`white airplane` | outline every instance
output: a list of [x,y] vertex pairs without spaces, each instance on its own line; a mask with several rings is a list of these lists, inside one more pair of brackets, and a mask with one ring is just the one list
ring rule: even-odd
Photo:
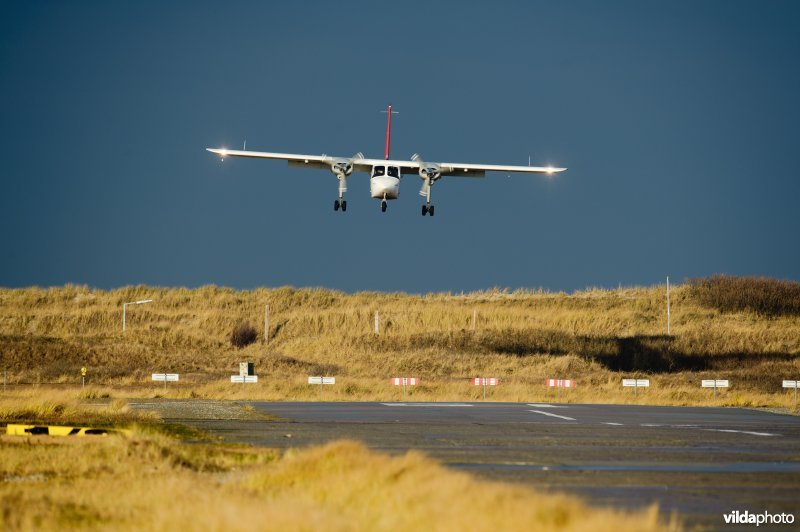
[[224,148],[207,148],[207,150],[218,155],[223,159],[227,156],[287,160],[289,166],[321,168],[330,170],[339,180],[339,197],[334,203],[334,210],[346,211],[347,203],[342,196],[347,190],[347,177],[354,172],[369,172],[371,197],[381,200],[381,212],[387,211],[387,200],[399,199],[399,191],[401,180],[405,175],[418,174],[422,181],[422,187],[419,194],[427,199],[422,208],[422,215],[434,216],[434,207],[431,203],[431,188],[441,177],[448,176],[483,178],[486,172],[509,172],[553,174],[565,171],[567,168],[475,164],[440,162],[425,162],[418,154],[414,154],[409,161],[390,159],[391,118],[394,113],[390,104],[385,112],[388,113],[385,152],[385,159],[366,159],[361,152],[349,158],[335,157],[324,155],[311,155],[235,150]]

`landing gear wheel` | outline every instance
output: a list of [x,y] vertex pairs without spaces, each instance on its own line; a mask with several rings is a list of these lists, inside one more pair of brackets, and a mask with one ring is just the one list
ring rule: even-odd
[[421,213],[423,217],[424,216],[427,214],[428,210],[427,206],[426,205],[422,205]]
[[435,216],[434,215],[434,206],[432,205],[431,204],[428,208],[428,212],[431,217]]
[[347,207],[347,203],[346,200],[342,200],[341,203],[341,209],[344,213],[345,212]]
[[387,202],[384,199],[381,203],[381,211],[384,212],[387,210],[387,206],[388,206]]
[[[338,211],[340,207],[340,203],[338,199],[334,201],[334,211]],[[343,209],[344,211],[344,206]]]

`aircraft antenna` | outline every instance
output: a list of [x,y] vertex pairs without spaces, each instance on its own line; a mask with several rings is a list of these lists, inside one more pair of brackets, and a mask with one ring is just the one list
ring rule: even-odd
[[243,145],[243,151],[246,151],[246,140],[245,138]]

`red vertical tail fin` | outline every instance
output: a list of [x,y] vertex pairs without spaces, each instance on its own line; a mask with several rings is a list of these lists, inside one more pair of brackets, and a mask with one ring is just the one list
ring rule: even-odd
[[390,149],[391,127],[392,107],[389,103],[387,113],[387,128],[386,132],[385,155],[385,159],[388,160],[390,156]]
[[392,110],[392,104],[388,104],[388,109],[381,112],[387,113],[387,129],[386,134],[385,155],[385,159],[388,160],[390,156],[390,151],[391,129],[391,120],[392,114],[398,114],[398,112]]

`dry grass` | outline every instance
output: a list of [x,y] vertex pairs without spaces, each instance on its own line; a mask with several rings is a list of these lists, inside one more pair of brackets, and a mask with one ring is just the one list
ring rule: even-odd
[[138,432],[130,439],[114,437],[80,440],[0,436],[0,528],[7,530],[57,530],[68,528],[143,530],[389,530],[412,529],[439,530],[662,530],[679,526],[659,522],[657,508],[635,513],[592,508],[573,497],[535,492],[529,489],[476,480],[467,475],[447,470],[416,452],[393,458],[374,453],[354,442],[336,442],[317,448],[290,452],[281,458],[275,451],[238,446],[182,445],[162,436]]
[[0,423],[33,423],[71,425],[114,426],[122,424],[128,425],[139,422],[151,422],[157,419],[153,413],[129,410],[127,402],[120,398],[112,399],[109,391],[90,388],[78,391],[72,390],[60,390],[44,387],[32,387],[12,390],[0,395]]
[[[400,389],[388,385],[390,376],[416,376],[423,381],[412,393],[419,400],[460,400],[480,398],[481,390],[468,384],[469,376],[498,376],[503,383],[489,394],[495,400],[538,400],[555,394],[544,387],[544,378],[573,378],[579,386],[563,395],[567,400],[620,402],[633,400],[631,392],[620,387],[622,377],[650,377],[654,387],[636,398],[640,402],[790,407],[793,397],[781,390],[781,379],[800,379],[800,317],[789,315],[768,317],[752,311],[724,312],[703,306],[687,285],[672,289],[672,336],[666,337],[665,287],[588,290],[574,294],[496,290],[467,294],[406,294],[358,293],[350,295],[330,290],[281,288],[240,291],[210,286],[192,290],[138,286],[109,291],[69,286],[57,288],[0,289],[0,365],[9,369],[11,383],[51,383],[68,387],[80,384],[80,366],[89,367],[89,381],[124,393],[184,397],[298,399],[319,397],[319,391],[305,383],[308,375],[336,375],[338,384],[321,392],[324,399],[400,399]],[[270,306],[269,345],[265,345],[261,330],[257,343],[235,350],[229,343],[230,331],[240,322],[263,324],[265,304]],[[236,386],[226,382],[242,360],[254,361],[261,381],[256,385]],[[733,387],[713,401],[709,392],[698,387],[700,378],[730,378]],[[167,391],[149,382],[151,372],[180,372],[182,382]],[[121,304],[138,299],[154,299],[152,304],[129,307],[127,333],[121,334]],[[381,335],[373,335],[374,312],[381,314]]]

